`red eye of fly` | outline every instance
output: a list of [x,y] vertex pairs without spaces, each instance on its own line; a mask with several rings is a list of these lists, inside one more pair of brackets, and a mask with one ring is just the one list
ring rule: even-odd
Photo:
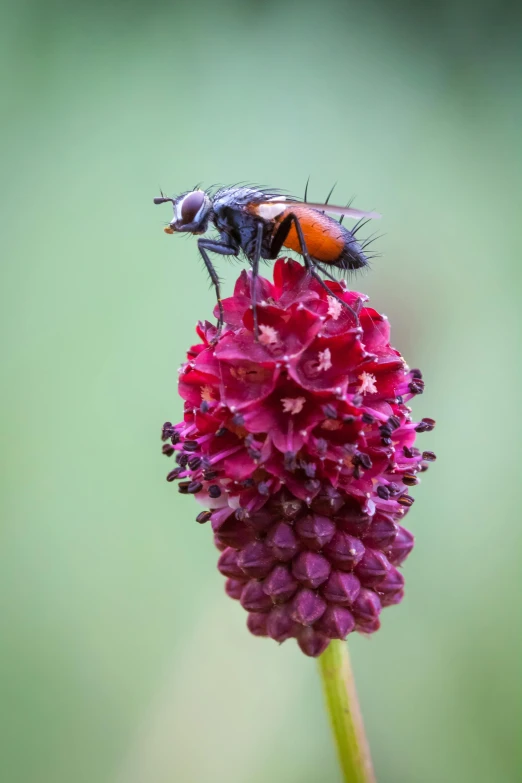
[[204,191],[194,191],[186,196],[183,200],[181,207],[181,215],[183,224],[188,224],[194,221],[195,218],[204,201]]

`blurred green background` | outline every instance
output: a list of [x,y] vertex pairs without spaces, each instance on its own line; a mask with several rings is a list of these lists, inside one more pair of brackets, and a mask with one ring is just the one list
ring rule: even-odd
[[[2,461],[0,779],[6,783],[308,783],[340,781],[314,663],[291,643],[281,646],[248,635],[243,610],[224,595],[209,529],[195,524],[195,504],[163,479],[170,464],[160,453],[159,426],[180,416],[176,372],[198,317],[209,316],[214,302],[192,238],[167,237],[161,230],[169,211],[151,205],[160,186],[170,193],[213,182],[256,181],[301,195],[310,174],[310,197],[320,200],[337,180],[336,200],[382,211],[380,257],[357,283],[391,319],[393,342],[425,376],[427,392],[415,401],[414,414],[438,419],[438,428],[421,443],[440,457],[424,479],[408,522],[417,537],[416,550],[406,565],[407,596],[402,605],[385,611],[382,631],[371,639],[351,638],[359,691],[380,783],[505,782],[522,780],[521,514],[516,459],[520,456],[520,382],[522,114],[520,8],[505,3],[303,2],[142,3],[20,0],[3,6],[0,33],[2,73],[2,266]],[[229,292],[238,266],[220,261]]]

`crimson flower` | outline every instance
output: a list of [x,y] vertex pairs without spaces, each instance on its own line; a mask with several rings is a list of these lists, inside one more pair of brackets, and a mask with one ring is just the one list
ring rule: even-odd
[[274,266],[274,283],[257,278],[259,337],[255,340],[251,302],[251,273],[242,271],[231,298],[224,300],[225,327],[221,336],[208,321],[197,324],[198,343],[190,348],[180,372],[179,393],[185,402],[183,422],[163,425],[164,454],[175,457],[177,465],[167,476],[168,481],[179,480],[178,491],[194,495],[205,508],[197,517],[199,523],[210,521],[220,555],[217,568],[226,578],[225,590],[248,611],[247,626],[254,635],[270,637],[279,642],[295,637],[303,653],[318,657],[333,639],[343,639],[354,630],[368,635],[379,629],[381,608],[400,603],[404,594],[404,578],[399,568],[413,548],[414,538],[402,523],[414,500],[409,491],[436,455],[415,448],[417,433],[433,430],[435,422],[427,417],[414,423],[407,402],[423,390],[422,374],[409,368],[398,351],[391,347],[389,320],[367,305],[367,296],[346,289],[343,283],[327,282],[329,293],[296,261],[281,258]]

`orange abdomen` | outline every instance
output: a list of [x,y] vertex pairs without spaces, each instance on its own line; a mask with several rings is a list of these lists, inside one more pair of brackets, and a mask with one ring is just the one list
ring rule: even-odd
[[[346,231],[337,221],[322,213],[308,207],[294,204],[277,217],[277,225],[290,213],[296,214],[303,232],[306,245],[310,256],[320,262],[335,263],[340,257],[344,249],[346,241],[345,235]],[[284,242],[284,246],[298,253],[302,252],[298,234],[293,224]]]

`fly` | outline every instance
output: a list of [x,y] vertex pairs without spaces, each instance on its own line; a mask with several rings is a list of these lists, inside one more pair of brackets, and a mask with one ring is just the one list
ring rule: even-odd
[[[302,256],[309,273],[357,319],[357,315],[350,306],[332,292],[321,277],[320,272],[332,279],[329,269],[348,271],[368,266],[368,258],[355,237],[355,231],[348,230],[342,223],[344,215],[359,221],[381,217],[378,213],[321,203],[309,202],[289,197],[285,197],[278,192],[243,186],[222,187],[214,192],[197,189],[169,198],[162,195],[154,199],[154,204],[173,203],[174,217],[164,230],[169,234],[183,232],[198,235],[198,247],[216,292],[219,313],[217,335],[221,333],[224,317],[219,278],[209,254],[237,257],[242,251],[252,268],[252,303],[256,340],[258,335],[258,326],[256,302],[256,282],[260,259],[275,260],[283,247],[293,250]],[[219,232],[216,238],[204,237],[211,225]],[[338,215],[342,218],[338,221],[329,215]]]

